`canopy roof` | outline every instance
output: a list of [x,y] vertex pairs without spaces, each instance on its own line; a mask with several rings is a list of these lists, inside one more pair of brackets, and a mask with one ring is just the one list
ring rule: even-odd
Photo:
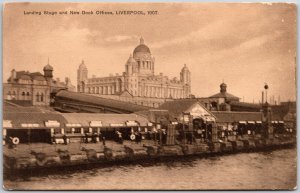
[[90,126],[90,123],[93,121],[101,122],[101,123],[103,127],[107,127],[115,125],[117,125],[121,126],[122,124],[125,126],[127,122],[137,122],[139,126],[147,126],[148,124],[148,119],[139,115],[135,114],[107,114],[87,113],[62,113],[62,116],[66,119],[68,123],[73,124],[79,124],[84,127]]
[[[212,111],[216,118],[216,122],[222,123],[230,123],[244,121],[262,121],[262,113],[260,112],[235,112],[229,111],[231,112],[225,111]],[[278,116],[275,114],[273,114],[272,119],[272,121],[282,121],[282,119]]]
[[106,108],[114,109],[120,111],[124,113],[132,113],[138,111],[150,109],[147,107],[130,103],[116,100],[99,97],[86,94],[62,90],[56,94],[56,100],[59,100],[59,98],[66,100],[76,101],[78,102],[91,104],[99,106]]
[[3,117],[3,128],[28,129],[26,128],[35,129],[46,128],[57,127],[61,128],[69,126],[90,127],[92,122],[97,122],[99,127],[105,127],[140,126],[147,126],[149,121],[145,117],[135,114],[111,114],[89,113],[66,113],[48,112],[44,113],[40,112],[4,112]]

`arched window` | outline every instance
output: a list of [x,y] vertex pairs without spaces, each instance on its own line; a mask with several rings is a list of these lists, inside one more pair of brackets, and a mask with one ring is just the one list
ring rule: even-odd
[[211,103],[211,109],[213,110],[217,110],[218,108],[218,103],[214,101],[212,102]]
[[11,93],[12,92],[8,91],[7,96],[7,100],[11,100],[12,96],[11,97]]
[[25,92],[22,92],[22,100],[26,100]]
[[30,93],[28,91],[26,95],[28,96],[26,98],[28,99],[26,100],[30,100]]
[[12,94],[12,99],[15,100],[16,98],[16,92],[14,90]]
[[44,96],[43,92],[40,96],[40,101],[43,102],[44,100]]
[[36,101],[39,102],[40,102],[40,96],[39,92],[37,92],[36,97]]

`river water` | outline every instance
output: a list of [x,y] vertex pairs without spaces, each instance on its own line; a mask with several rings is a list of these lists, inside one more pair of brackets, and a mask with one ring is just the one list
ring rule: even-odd
[[33,174],[29,177],[25,178],[18,178],[14,180],[4,180],[4,186],[9,189],[38,190],[49,190],[78,189],[82,190],[103,189],[149,189],[153,190],[158,189],[195,189],[199,190],[218,189],[292,189],[296,187],[297,163],[296,159],[297,155],[297,151],[294,147],[293,149],[284,149],[266,152],[246,153],[235,154],[205,158],[189,158],[178,160],[172,160],[154,163],[150,163],[119,165],[108,167],[98,167],[91,169],[76,169],[39,174]]

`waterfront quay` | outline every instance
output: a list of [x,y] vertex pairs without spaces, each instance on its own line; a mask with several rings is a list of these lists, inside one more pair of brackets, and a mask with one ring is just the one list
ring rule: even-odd
[[[122,161],[132,161],[149,160],[166,157],[207,156],[219,154],[245,152],[295,146],[295,129],[287,128],[284,123],[270,120],[270,109],[267,103],[262,107],[263,111],[260,114],[260,120],[256,120],[252,114],[252,120],[240,120],[234,123],[232,127],[224,129],[217,124],[218,117],[203,107],[200,103],[193,100],[189,100],[177,107],[175,111],[165,106],[169,110],[157,109],[139,109],[137,105],[125,110],[130,111],[139,110],[134,113],[68,113],[55,111],[53,107],[22,107],[11,102],[5,102],[4,106],[3,131],[3,139],[4,169],[9,172],[20,170],[71,166],[76,165],[99,163],[114,163]],[[118,108],[121,112],[125,105],[120,101],[109,107],[111,111]],[[84,108],[95,108],[83,103]],[[63,111],[69,109],[65,105]],[[185,111],[179,108],[186,108]],[[101,97],[96,99],[101,101]],[[181,101],[176,101],[178,105]]]
[[7,172],[14,172],[20,170],[61,167],[101,163],[108,163],[112,164],[124,161],[138,162],[144,160],[150,161],[154,159],[168,157],[177,157],[196,156],[205,157],[215,155],[219,155],[231,153],[249,152],[292,147],[295,145],[295,139],[288,135],[270,139],[265,139],[257,137],[249,138],[249,136],[241,138],[239,137],[234,140],[233,139],[224,141],[214,142],[198,142],[191,144],[185,144],[171,145],[161,144],[160,141],[148,140],[143,140],[140,142],[129,140],[125,140],[121,143],[110,140],[105,141],[96,142],[80,143],[82,142],[71,142],[66,145],[64,144],[49,144],[43,143],[21,144],[16,145],[14,148],[10,148],[8,145],[3,147],[4,159],[4,167]]

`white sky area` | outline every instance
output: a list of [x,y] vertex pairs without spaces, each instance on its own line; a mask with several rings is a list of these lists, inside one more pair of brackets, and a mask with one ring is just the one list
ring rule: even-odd
[[[93,75],[100,77],[118,73],[121,74],[125,69],[125,63],[135,47],[139,44],[139,38],[142,36],[155,58],[155,74],[162,73],[171,77],[179,77],[179,72],[185,63],[191,71],[192,93],[199,97],[207,97],[219,92],[219,85],[224,81],[228,86],[227,91],[239,97],[246,102],[259,102],[264,83],[268,83],[269,87],[268,96],[275,96],[276,101],[280,95],[280,101],[296,100],[295,62],[296,52],[296,6],[292,4],[282,4],[200,3],[79,3],[13,3],[5,5],[3,24],[4,24],[3,33],[3,81],[6,82],[12,69],[19,71],[24,70],[32,72],[38,71],[42,72],[43,68],[47,63],[48,57],[54,69],[54,76],[64,81],[64,77],[69,77],[73,85],[76,85],[77,71],[79,65],[83,59],[89,71],[89,78]],[[145,11],[152,10],[158,11],[159,15],[95,15],[96,10],[105,11],[141,10]],[[24,15],[24,11],[94,11],[94,15]]]

